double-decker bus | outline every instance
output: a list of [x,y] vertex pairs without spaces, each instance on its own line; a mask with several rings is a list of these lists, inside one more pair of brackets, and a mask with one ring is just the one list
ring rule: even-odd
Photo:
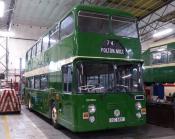
[[138,31],[136,18],[129,14],[116,9],[92,6],[78,5],[69,12],[44,35],[38,41],[34,46],[27,51],[26,56],[26,69],[25,76],[27,80],[27,84],[25,90],[26,100],[28,108],[38,112],[51,119],[54,126],[61,125],[75,132],[79,132],[99,130],[132,126],[139,126],[145,124],[146,112],[142,78],[142,65],[143,61],[140,59],[141,55],[141,47],[138,36]]
[[144,82],[148,85],[150,85],[154,83],[162,83],[160,84],[167,83],[174,83],[175,81],[174,77],[175,73],[174,70],[175,72],[175,38],[172,38],[165,41],[163,41],[156,43],[148,49],[142,54],[142,56],[144,60]]

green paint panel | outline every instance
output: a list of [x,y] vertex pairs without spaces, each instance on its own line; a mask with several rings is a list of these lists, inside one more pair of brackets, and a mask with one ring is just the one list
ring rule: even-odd
[[[146,68],[144,68],[144,82],[147,83],[174,83],[175,81],[174,77],[175,75],[175,66],[173,64],[175,60],[169,61],[170,57],[171,52],[172,51],[174,51],[175,47],[175,43],[169,43],[161,46],[158,46],[150,48],[143,53],[142,56],[142,57],[144,61],[144,66],[146,66]],[[152,54],[160,51],[156,50],[157,51],[153,51],[153,50],[163,46],[167,46],[167,48],[161,52],[169,51],[170,55],[167,52],[167,57],[169,57],[169,58],[167,58],[166,62],[162,63],[154,64],[152,64]],[[170,58],[174,58],[174,56],[173,56]],[[161,54],[161,56],[160,59],[162,56]],[[147,67],[148,66],[150,67]]]
[[[137,109],[136,111],[135,105],[136,101],[134,99],[135,94],[123,94],[118,93],[114,94],[99,94],[89,95],[91,94],[84,95],[84,94],[72,96],[75,98],[76,105],[75,103],[75,119],[74,117],[75,122],[75,126],[73,130],[78,131],[89,131],[106,129],[123,127],[141,125],[145,123],[145,116],[144,116],[140,119],[136,119],[136,115]],[[95,118],[95,122],[91,123],[88,119],[86,120],[83,119],[83,112],[88,112],[88,105],[89,105],[93,103],[96,107],[96,111],[94,114],[90,114],[90,116],[94,116]],[[119,117],[125,117],[126,121],[124,122],[119,122],[111,123],[109,122],[109,118],[116,118],[113,111],[117,109],[120,110],[120,114],[121,113]],[[145,107],[145,101],[143,100],[144,101],[139,101],[141,102],[143,107]]]

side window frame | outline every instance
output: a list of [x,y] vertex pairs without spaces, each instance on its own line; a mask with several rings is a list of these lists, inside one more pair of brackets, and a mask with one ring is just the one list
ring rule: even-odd
[[[38,39],[40,40],[36,43],[37,48],[36,49],[36,56],[40,54],[41,54],[42,50],[42,39]],[[38,47],[40,47],[40,50],[38,52]]]
[[[34,77],[34,89],[40,89],[41,85],[41,77],[42,76],[38,75]],[[39,81],[39,85],[40,86],[36,87],[36,79],[40,80]]]
[[[62,92],[68,94],[72,94],[73,88],[73,63],[69,63],[69,64],[64,65],[61,67],[62,77]],[[66,77],[65,76],[66,72],[68,74],[67,77]],[[65,78],[68,78],[66,79],[66,83],[65,81]],[[69,77],[70,76],[72,77]]]
[[36,55],[37,48],[36,50],[37,46],[35,43],[34,45],[31,50],[33,50],[31,52],[33,53],[31,54],[32,56],[33,59]]
[[26,56],[26,61],[29,61],[29,51],[27,51]]
[[[42,52],[46,51],[49,47],[50,48],[49,44],[50,46],[50,33],[49,35],[50,32],[46,34],[42,39]],[[44,38],[46,37],[49,39],[45,41],[49,41],[45,44],[47,44],[47,49],[44,44]],[[49,37],[47,37],[47,36],[48,36]]]
[[[60,23],[58,23],[50,30],[49,37],[50,43],[50,47],[52,47],[57,43],[60,41]],[[51,36],[51,32],[53,32],[52,36],[56,35],[55,34],[59,35],[56,37],[58,37],[55,43],[52,45],[51,40],[52,42]]]
[[[154,52],[151,52],[151,57],[150,58],[151,58],[151,65],[160,65],[160,64],[167,64],[168,63],[168,51],[166,50],[166,51],[154,51]],[[153,55],[158,55],[159,54],[160,56],[159,62],[156,61],[154,58],[154,56]],[[165,56],[166,56],[165,59],[163,59],[164,58],[163,56],[164,56],[165,53]],[[156,63],[154,63],[155,61]],[[164,61],[165,60],[165,61]]]
[[[59,36],[60,40],[61,40],[71,35],[71,33],[72,35],[75,29],[75,17],[73,13],[74,12],[72,12],[68,14],[64,19],[60,21],[60,24],[59,29],[60,27],[59,32]],[[62,27],[61,29],[62,25],[62,24],[68,17],[72,17],[73,19],[72,25],[73,29],[72,30],[68,35],[64,35],[62,36],[61,32],[62,34]]]
[[32,76],[33,77],[29,77],[29,81],[30,83],[29,87],[30,89],[34,89],[34,77]]
[[[43,90],[50,88],[49,87],[48,75],[46,74],[44,74],[40,76],[40,89]],[[42,78],[45,77],[47,82],[46,81],[47,85],[44,89],[42,86]]]

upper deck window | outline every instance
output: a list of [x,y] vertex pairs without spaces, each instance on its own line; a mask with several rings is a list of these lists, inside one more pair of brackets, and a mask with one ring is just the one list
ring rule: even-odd
[[84,32],[94,32],[102,34],[106,34],[109,33],[109,16],[104,14],[89,12],[84,11],[80,11],[78,15],[78,21],[79,31]]
[[34,45],[32,49],[32,58],[36,56],[36,45]]
[[30,60],[29,59],[29,50],[26,54],[26,61]]
[[59,40],[59,25],[56,25],[50,32],[50,47],[54,46]]
[[42,46],[42,41],[40,41],[42,40],[38,41],[37,46],[37,54],[38,56],[41,52]]
[[27,56],[28,60],[27,58],[28,62],[31,58],[31,55],[32,51],[31,50],[33,49],[29,49],[28,54],[28,58]]
[[151,61],[153,65],[156,64],[163,64],[168,62],[168,52],[166,51],[158,52],[160,51],[156,52],[153,52],[151,56]]
[[49,48],[49,35],[46,35],[43,39],[42,51],[44,52],[45,51]]
[[168,51],[168,56],[169,62],[175,62],[175,50],[170,50],[172,51]]
[[119,36],[130,37],[134,38],[138,38],[138,33],[136,24],[136,20],[131,18],[117,17],[119,16],[113,16],[112,19],[112,30],[115,35]]
[[60,35],[61,39],[65,37],[66,36],[70,35],[73,31],[74,25],[74,21],[73,14],[70,14],[69,16],[64,19],[61,23],[61,29],[60,27],[61,31],[60,29]]

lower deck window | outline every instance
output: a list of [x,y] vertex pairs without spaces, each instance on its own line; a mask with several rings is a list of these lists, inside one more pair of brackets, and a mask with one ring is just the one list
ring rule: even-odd
[[72,65],[70,64],[68,65],[66,65],[62,67],[63,79],[63,91],[66,92],[72,92]]
[[40,76],[33,77],[35,78],[35,86],[34,84],[35,89],[40,89]]
[[42,75],[41,78],[41,87],[42,91],[43,89],[47,89],[48,87],[48,79],[47,75]]
[[29,78],[28,79],[28,87],[30,88],[34,88],[34,79],[35,78],[31,77]]

